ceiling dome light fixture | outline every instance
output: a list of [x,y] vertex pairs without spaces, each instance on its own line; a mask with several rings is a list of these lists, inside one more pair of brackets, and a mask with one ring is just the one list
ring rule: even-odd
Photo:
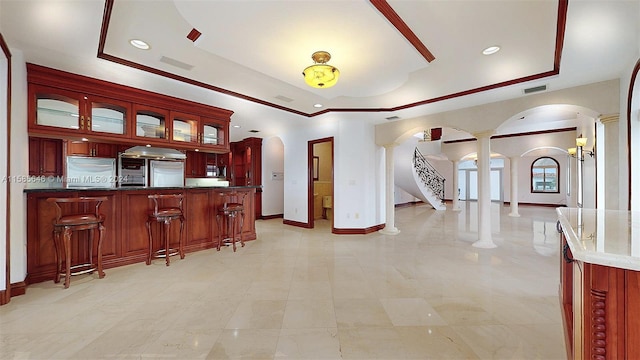
[[146,50],[150,49],[150,45],[144,41],[139,39],[131,39],[129,42],[131,45],[139,49]]
[[317,51],[312,54],[312,58],[315,64],[307,67],[302,73],[305,81],[309,86],[316,88],[327,88],[331,87],[337,83],[340,73],[338,69],[333,66],[326,64],[332,56],[326,51]]
[[489,55],[497,53],[500,49],[500,46],[494,45],[496,46],[491,46],[484,49],[482,52],[485,55]]

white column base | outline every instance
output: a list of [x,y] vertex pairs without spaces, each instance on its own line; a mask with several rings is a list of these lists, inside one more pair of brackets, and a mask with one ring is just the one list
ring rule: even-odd
[[400,233],[400,232],[401,231],[396,228],[395,227],[391,228],[384,226],[386,227],[378,231],[380,233],[386,235],[396,235]]
[[498,246],[491,240],[480,240],[473,243],[472,246],[477,248],[481,248],[490,249],[495,248]]
[[519,217],[521,216],[517,213],[509,213],[508,216],[513,217]]

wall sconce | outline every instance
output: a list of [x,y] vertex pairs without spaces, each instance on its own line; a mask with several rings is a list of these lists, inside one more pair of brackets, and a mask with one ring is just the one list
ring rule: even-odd
[[595,153],[591,150],[584,150],[583,147],[586,146],[588,139],[580,135],[580,137],[576,138],[576,147],[568,149],[568,154],[572,157],[576,157],[580,160],[584,161],[584,155],[587,154],[593,157]]
[[582,137],[581,133],[580,135],[576,140],[576,148],[568,148],[568,154],[572,157],[576,157],[578,161],[577,162],[577,207],[582,209],[583,205],[583,163],[585,154],[589,154],[593,158],[594,154],[592,150],[583,150],[583,148],[587,143],[588,138]]

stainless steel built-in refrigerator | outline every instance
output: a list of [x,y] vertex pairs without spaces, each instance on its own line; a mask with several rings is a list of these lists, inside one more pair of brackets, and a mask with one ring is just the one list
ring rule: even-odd
[[115,159],[111,158],[84,157],[78,156],[68,156],[66,159],[66,175],[65,182],[67,187],[80,187],[103,188],[112,188],[116,186],[116,172]]
[[180,187],[184,186],[184,162],[180,161],[173,161],[151,160],[149,161],[150,171],[150,187]]

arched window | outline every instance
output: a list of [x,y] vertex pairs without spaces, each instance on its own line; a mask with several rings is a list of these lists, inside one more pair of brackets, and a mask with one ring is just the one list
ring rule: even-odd
[[559,193],[559,164],[555,159],[548,157],[542,157],[537,159],[532,163],[531,170],[531,193]]

